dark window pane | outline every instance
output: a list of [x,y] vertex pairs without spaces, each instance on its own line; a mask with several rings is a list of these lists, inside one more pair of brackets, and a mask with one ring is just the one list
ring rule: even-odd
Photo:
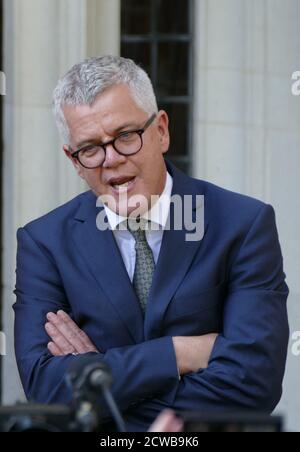
[[121,5],[121,34],[141,34],[145,35],[150,33],[151,13],[151,8],[152,0],[122,0]]
[[137,64],[143,68],[147,72],[150,77],[151,75],[151,47],[149,43],[144,43],[139,42],[135,43],[122,43],[121,48],[121,56],[123,57],[132,59]]
[[184,34],[188,33],[189,29],[188,17],[189,15],[189,0],[158,0],[157,2],[158,4],[156,13],[157,17],[157,31],[161,33],[179,33]]
[[[183,41],[181,35],[191,34],[190,21],[192,0],[121,0],[121,35],[123,39],[121,47],[121,55],[132,59],[146,70],[152,80],[160,107],[166,110],[170,119],[170,129],[171,141],[170,150],[166,157],[173,161],[178,167],[187,172],[190,168],[190,142],[191,126],[189,122],[191,105],[192,100],[190,96],[191,67],[190,54],[192,40]],[[125,42],[124,35],[142,35],[142,40],[138,37]],[[168,35],[172,35],[172,39],[168,39]],[[149,42],[143,42],[145,37]]]
[[178,43],[160,43],[158,46],[158,92],[159,96],[187,95],[188,93],[189,56],[189,43],[176,42]]
[[167,156],[183,156],[189,154],[188,143],[188,105],[184,104],[175,104],[168,104],[160,105],[160,109],[165,110],[168,114],[170,122],[169,126],[170,130],[171,143],[170,144],[170,149]]

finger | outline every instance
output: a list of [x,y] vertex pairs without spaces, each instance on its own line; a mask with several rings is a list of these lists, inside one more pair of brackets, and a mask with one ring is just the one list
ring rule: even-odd
[[69,343],[63,335],[56,327],[56,326],[49,322],[48,321],[45,325],[45,329],[47,333],[50,337],[56,346],[59,348],[63,355],[70,354],[77,351],[72,344]]
[[81,330],[71,318],[70,316],[63,311],[58,311],[56,316],[57,326],[60,330],[66,337],[77,349],[79,353],[98,352],[95,346],[90,339],[85,333],[85,332]]
[[171,410],[166,410],[161,413],[150,427],[149,432],[178,432],[182,431],[183,427],[183,423],[179,420]]
[[48,349],[53,356],[61,356],[65,355],[63,353],[57,345],[53,342],[49,342],[47,346]]
[[183,432],[184,428],[184,424],[183,421],[177,418],[174,418],[172,422],[169,425],[167,431],[170,432]]
[[76,352],[83,354],[89,351],[84,345],[77,334],[75,333],[73,329],[70,329],[68,325],[60,317],[53,313],[49,313],[48,315],[47,313],[47,318],[50,324],[57,330],[58,330],[62,337],[74,348]]
[[87,348],[91,351],[97,351],[96,347],[95,346],[85,332],[81,329],[78,326],[71,318],[68,314],[61,310],[57,312],[57,316],[67,325],[68,329],[74,333],[80,340],[86,348]]

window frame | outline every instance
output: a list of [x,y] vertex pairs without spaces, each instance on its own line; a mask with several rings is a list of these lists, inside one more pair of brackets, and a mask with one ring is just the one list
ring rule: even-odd
[[146,35],[138,34],[123,34],[121,30],[121,45],[136,43],[140,44],[143,43],[149,44],[151,49],[150,64],[151,70],[149,74],[152,81],[155,92],[158,93],[158,47],[159,43],[171,43],[184,42],[188,43],[188,76],[187,81],[188,91],[187,95],[169,96],[163,96],[157,95],[157,100],[159,105],[170,105],[171,109],[173,105],[184,104],[188,106],[187,111],[187,141],[188,151],[186,155],[170,155],[170,158],[174,163],[185,167],[187,173],[191,173],[192,167],[193,145],[193,117],[194,105],[193,101],[194,97],[194,79],[193,75],[194,69],[193,63],[194,59],[194,22],[195,0],[186,0],[188,11],[188,33],[174,33],[170,34],[157,32],[157,22],[158,0],[151,0],[150,32]]

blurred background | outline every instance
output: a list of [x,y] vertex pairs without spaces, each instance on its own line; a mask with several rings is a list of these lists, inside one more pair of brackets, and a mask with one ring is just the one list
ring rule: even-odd
[[[300,0],[0,0],[0,19],[1,37],[0,70],[6,74],[6,95],[1,97],[1,147],[0,151],[2,208],[1,213],[1,329],[7,335],[6,355],[1,358],[1,392],[3,404],[11,404],[23,398],[14,358],[12,305],[15,276],[16,228],[70,199],[86,188],[76,175],[64,156],[51,112],[51,97],[58,78],[73,65],[86,57],[107,54],[117,54],[132,58],[147,70],[153,81],[160,107],[166,110],[170,115],[172,143],[169,156],[183,171],[232,190],[262,199],[275,207],[290,293],[289,310],[291,333],[300,331],[300,176],[300,97],[292,94],[292,74],[300,69]],[[282,400],[277,411],[285,416],[287,430],[300,430],[300,390],[300,356],[293,355],[291,339]]]

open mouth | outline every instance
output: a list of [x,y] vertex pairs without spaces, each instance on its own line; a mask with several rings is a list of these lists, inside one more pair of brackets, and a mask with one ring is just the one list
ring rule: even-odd
[[121,193],[128,192],[133,186],[136,180],[136,177],[121,177],[119,178],[111,179],[109,183],[111,187],[115,193]]

